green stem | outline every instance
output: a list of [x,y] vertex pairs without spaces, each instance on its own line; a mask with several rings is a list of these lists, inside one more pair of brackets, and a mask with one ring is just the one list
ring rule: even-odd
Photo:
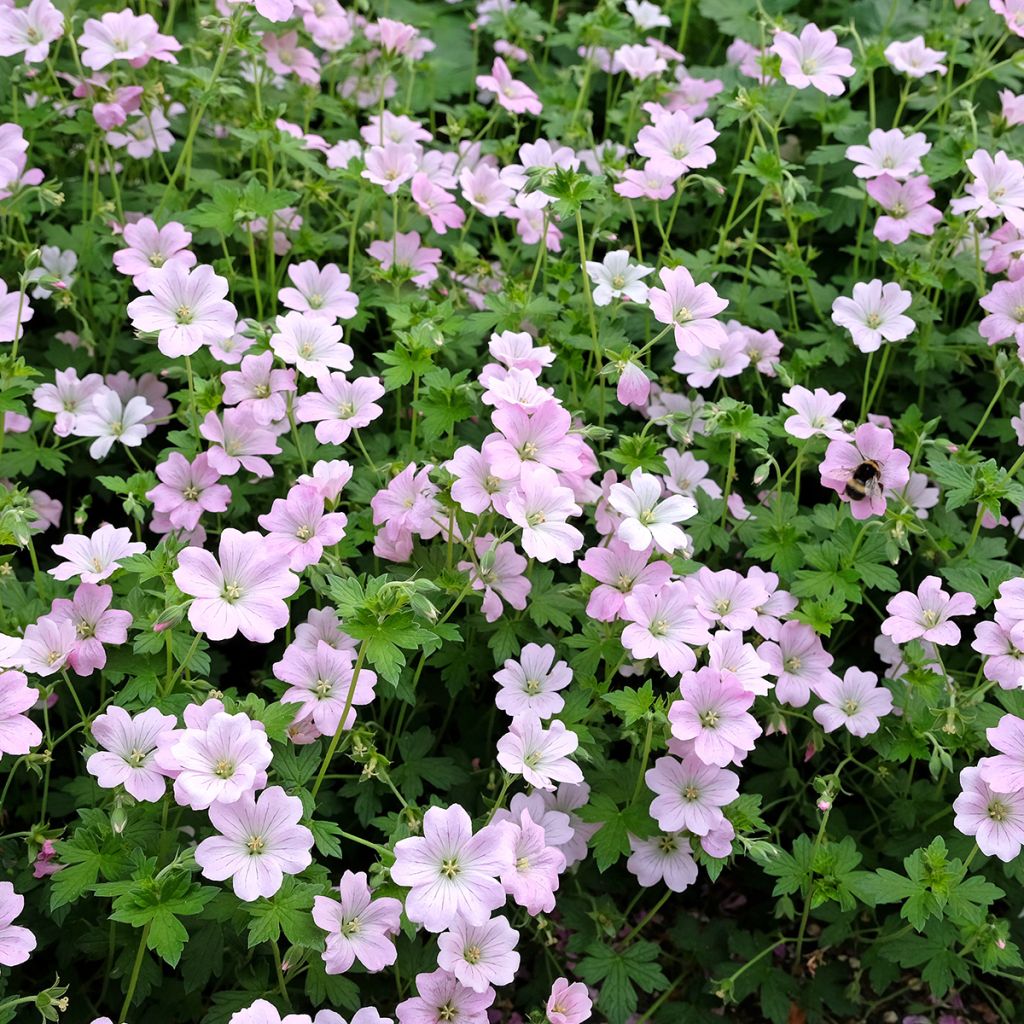
[[148,938],[152,922],[147,922],[143,928],[134,962],[127,992],[119,1014],[118,1021],[128,1021],[128,1015],[137,985]]
[[311,795],[315,800],[331,762],[337,750],[354,697],[359,676],[363,666],[368,645],[365,639],[360,645],[343,711],[334,735],[331,740],[314,784]]

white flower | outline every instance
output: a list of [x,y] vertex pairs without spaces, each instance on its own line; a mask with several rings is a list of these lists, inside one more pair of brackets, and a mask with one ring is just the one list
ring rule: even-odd
[[72,431],[76,436],[97,438],[88,448],[92,459],[103,459],[108,453],[116,440],[129,447],[140,446],[147,433],[146,418],[154,411],[142,396],[131,397],[126,403],[113,389],[105,388],[92,397],[91,406],[78,413]]
[[603,262],[585,261],[586,271],[595,286],[592,297],[595,305],[604,306],[610,304],[613,298],[626,298],[636,302],[645,302],[649,288],[641,280],[652,273],[654,268],[638,264],[630,264],[628,250],[617,250],[606,254]]
[[691,497],[673,494],[662,500],[662,480],[637,468],[631,475],[629,485],[618,483],[611,486],[608,499],[613,508],[625,517],[617,529],[617,536],[635,551],[646,550],[652,543],[669,554],[687,546],[687,536],[675,523],[691,519],[697,512],[697,504]]

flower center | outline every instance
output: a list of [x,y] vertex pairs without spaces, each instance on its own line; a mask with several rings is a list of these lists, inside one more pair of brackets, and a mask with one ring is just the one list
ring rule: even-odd
[[616,579],[616,585],[619,590],[623,592],[626,592],[630,590],[634,582],[635,578],[630,576],[625,572],[621,572]]
[[222,593],[222,598],[230,603],[232,603],[240,599],[242,592],[240,585],[237,581],[233,581],[225,583]]
[[148,260],[152,267],[157,268],[161,267],[164,265],[166,258],[161,252],[155,252],[150,254]]
[[213,772],[220,779],[225,780],[233,776],[235,772],[235,766],[233,762],[226,758],[222,758],[214,765]]
[[841,708],[845,714],[851,716],[857,713],[860,707],[859,702],[852,698],[849,698],[841,703]]
[[720,598],[712,604],[713,609],[718,615],[723,616],[729,612],[731,608],[731,601],[726,598]]
[[264,839],[257,835],[250,835],[245,844],[251,856],[261,855],[265,848],[266,844]]
[[454,858],[447,858],[441,862],[441,872],[444,877],[450,880],[456,878],[460,872],[458,861]]
[[147,753],[137,748],[133,748],[130,754],[124,758],[125,762],[134,768],[138,768],[142,766],[146,758]]
[[340,929],[342,936],[350,937],[359,933],[361,926],[358,918],[354,918],[354,919],[344,922]]
[[314,309],[319,309],[323,306],[324,300],[324,296],[319,293],[312,293],[307,297],[307,301],[310,307]]
[[296,537],[303,542],[310,540],[314,535],[314,531],[309,525],[303,524],[296,530]]
[[270,397],[271,391],[269,384],[263,383],[254,386],[254,394],[257,399],[266,399]]
[[464,950],[464,958],[467,963],[471,965],[475,965],[479,963],[482,957],[482,951],[480,947],[476,945],[469,945]]
[[322,678],[318,678],[312,690],[320,700],[326,699],[331,693],[333,688],[331,683]]
[[676,851],[677,847],[677,841],[673,836],[667,835],[662,835],[658,840],[658,848],[664,856]]
[[194,314],[191,308],[185,305],[180,305],[175,312],[177,323],[183,325],[187,325],[192,323],[194,319]]
[[640,523],[645,526],[649,526],[654,521],[655,517],[653,508],[645,508],[638,517]]
[[535,527],[541,525],[546,521],[544,512],[538,511],[527,516],[527,522],[530,527]]
[[870,312],[865,318],[865,325],[872,329],[876,329],[882,324],[882,317],[876,312]]
[[699,721],[704,727],[712,729],[716,727],[720,717],[717,711],[713,710],[706,710],[699,715]]
[[304,358],[308,359],[313,355],[314,347],[311,342],[303,342],[298,348],[298,354]]
[[693,802],[699,799],[700,795],[699,789],[694,784],[689,784],[682,790],[681,794],[682,798],[688,802]]
[[525,683],[525,690],[528,695],[537,695],[541,690],[541,681],[535,678],[528,678]]
[[922,615],[922,620],[924,625],[930,628],[938,624],[940,617],[938,612],[929,609],[924,611]]
[[1003,822],[1009,815],[1009,810],[1008,806],[998,799],[993,799],[989,804],[987,810],[987,814],[990,819],[995,822]]
[[675,319],[677,323],[684,323],[693,319],[692,311],[687,307],[680,307],[675,314]]
[[625,276],[621,274],[617,274],[612,277],[611,283],[614,289],[621,290],[625,285]]
[[76,630],[77,636],[81,639],[90,638],[95,636],[95,624],[93,623],[82,620],[76,624]]
[[528,441],[520,448],[520,455],[525,459],[530,460],[535,459],[539,451],[538,445],[533,441]]
[[182,491],[182,495],[186,501],[196,501],[198,498],[200,493],[198,487],[193,483],[186,486]]
[[802,666],[802,659],[794,655],[784,660],[784,667],[786,671],[791,673],[799,671]]
[[344,402],[338,405],[338,410],[341,418],[347,419],[353,417],[356,411],[354,403],[350,402]]
[[522,856],[516,859],[516,870],[522,872],[528,870],[530,866],[529,858],[525,856]]

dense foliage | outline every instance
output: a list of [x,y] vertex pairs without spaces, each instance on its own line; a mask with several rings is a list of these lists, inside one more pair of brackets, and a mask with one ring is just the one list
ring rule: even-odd
[[335,0],[139,0],[122,11],[96,0],[0,0],[0,779],[0,1021],[420,1024],[749,1021],[986,1024],[1020,1019],[1024,900],[1024,483],[1024,2],[1020,0],[624,0],[339,3]]

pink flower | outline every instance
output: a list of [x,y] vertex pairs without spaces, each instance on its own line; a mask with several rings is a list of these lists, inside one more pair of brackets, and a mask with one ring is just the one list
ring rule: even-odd
[[473,515],[479,515],[492,508],[503,514],[506,507],[506,497],[515,485],[514,480],[518,473],[510,479],[503,479],[493,474],[490,457],[467,444],[457,449],[444,468],[456,478],[451,488],[452,499],[465,511]]
[[284,559],[293,572],[301,572],[306,568],[319,562],[323,556],[324,549],[338,543],[345,535],[347,516],[341,512],[326,513],[324,497],[316,488],[308,485],[295,484],[284,499],[275,499],[270,512],[259,516],[257,521],[267,532],[267,555],[272,559]]
[[983,759],[980,765],[982,778],[997,793],[1013,793],[1024,791],[1024,720],[1014,715],[1004,715],[996,726],[986,729],[987,741],[1000,753],[995,756]]
[[946,51],[932,49],[925,45],[923,36],[919,35],[907,41],[893,41],[885,48],[884,56],[894,71],[905,74],[909,77],[919,79],[930,73],[946,74],[948,68],[941,62],[946,56]]
[[728,301],[721,298],[709,283],[696,284],[690,272],[683,267],[661,268],[659,275],[663,288],[649,288],[648,302],[656,320],[662,323],[674,325],[675,341],[680,352],[698,355],[704,348],[719,349],[727,342],[727,336],[724,326],[714,318],[726,308]]
[[510,854],[502,834],[494,827],[485,828],[473,836],[471,819],[464,809],[456,804],[447,808],[431,807],[424,814],[422,835],[402,839],[394,845],[395,862],[391,869],[391,878],[399,885],[412,887],[405,900],[405,910],[408,918],[433,932],[443,932],[454,919],[481,924],[488,920],[490,913],[505,904],[506,894],[497,877],[507,868]]
[[86,20],[82,34],[77,41],[82,51],[80,60],[89,69],[98,70],[115,61],[126,60],[134,67],[142,67],[151,59],[172,63],[178,63],[172,53],[181,49],[181,44],[173,37],[159,34],[157,21],[149,14],[137,15],[128,8],[118,12],[105,12],[99,20],[92,18]]
[[488,345],[488,350],[491,356],[500,363],[510,369],[518,368],[527,370],[536,376],[540,375],[545,367],[549,366],[554,362],[555,354],[549,346],[535,346],[533,337],[527,332],[502,331],[491,335]]
[[27,712],[39,701],[39,691],[28,685],[26,675],[14,669],[0,672],[0,754],[25,755],[42,741],[42,731],[29,719]]
[[996,153],[994,158],[984,150],[978,148],[966,162],[975,179],[965,187],[966,196],[951,200],[950,208],[956,215],[975,210],[980,218],[993,218],[1003,215],[1017,228],[1024,228],[1024,162],[1010,158],[1001,150]]
[[161,734],[174,727],[176,721],[173,715],[164,715],[154,708],[149,708],[134,717],[118,706],[112,706],[93,721],[91,727],[92,734],[103,749],[89,757],[86,768],[102,788],[113,789],[122,786],[129,795],[142,802],[159,802],[165,794],[166,777],[153,760]]
[[330,321],[352,319],[356,314],[359,302],[358,296],[349,290],[351,282],[348,274],[341,272],[336,264],[329,263],[320,269],[313,260],[308,260],[289,266],[287,274],[293,286],[281,288],[278,293],[278,300],[288,309],[312,316],[319,316]]
[[694,755],[687,755],[682,761],[670,756],[659,757],[653,768],[646,770],[645,781],[648,787],[656,795],[649,811],[662,830],[672,833],[684,829],[698,836],[703,836],[722,825],[725,820],[721,808],[738,798],[738,777],[732,771],[703,763]]
[[440,507],[436,499],[438,488],[429,478],[429,472],[433,467],[428,465],[417,471],[415,463],[410,463],[405,469],[391,480],[386,487],[376,493],[370,502],[375,525],[386,524],[386,529],[405,530],[419,535],[424,539],[430,539],[442,530],[437,518],[440,514]]
[[252,416],[253,420],[260,426],[266,426],[284,419],[287,414],[286,398],[296,391],[295,374],[293,370],[273,369],[274,354],[268,351],[255,355],[247,355],[242,358],[239,370],[222,372],[221,378],[224,388],[223,400],[225,405],[235,405]]
[[394,195],[403,183],[410,180],[416,172],[418,165],[419,146],[401,144],[388,141],[383,146],[369,146],[364,157],[365,168],[360,175],[374,184],[381,186],[385,194]]
[[373,701],[377,675],[365,667],[360,669],[358,679],[354,679],[354,655],[350,649],[336,648],[321,640],[314,650],[288,649],[283,659],[272,666],[275,677],[291,685],[279,699],[285,704],[294,703],[300,706],[298,721],[310,722],[320,735],[333,736],[341,725],[342,713],[346,713],[344,728],[351,729],[356,719],[355,707],[367,705]]
[[638,586],[625,598],[622,616],[628,623],[621,636],[622,646],[638,659],[656,658],[662,669],[671,676],[695,668],[696,660],[692,647],[702,646],[711,640],[707,625],[695,608],[686,584],[681,582],[670,582],[655,590],[648,586]]
[[24,910],[24,897],[15,892],[13,885],[10,881],[0,881],[0,966],[12,967],[24,963],[37,945],[35,936],[29,929],[12,923]]
[[1009,126],[1024,124],[1024,96],[1015,94],[1009,89],[1000,90],[999,96],[1001,103],[1002,116]]
[[43,63],[48,57],[50,44],[62,36],[64,28],[63,14],[48,0],[31,0],[25,8],[0,7],[0,56],[8,57],[23,53],[25,64]]
[[375,240],[368,248],[367,252],[373,259],[377,260],[383,270],[388,270],[394,267],[410,277],[413,283],[421,288],[426,288],[438,277],[437,264],[441,261],[441,249],[421,247],[419,233],[414,231],[407,233],[397,233],[393,240]]
[[962,834],[975,837],[982,854],[994,856],[1007,863],[1018,857],[1024,844],[1024,792],[995,793],[987,784],[979,767],[966,767],[959,773],[963,792],[954,800],[953,808],[956,813],[954,825]]
[[501,688],[495,698],[497,707],[513,717],[531,713],[544,721],[559,712],[564,708],[564,700],[557,691],[564,689],[572,681],[573,673],[565,661],[555,662],[555,648],[549,644],[541,646],[530,642],[521,650],[519,660],[507,659],[502,669],[495,673],[494,678]]
[[476,75],[475,85],[483,91],[495,94],[499,105],[514,114],[525,113],[539,115],[542,110],[542,105],[535,92],[523,83],[515,80],[503,59],[498,57],[493,61],[491,75]]
[[1001,281],[996,283],[990,292],[979,299],[979,304],[989,314],[979,323],[978,331],[987,341],[989,345],[994,345],[1003,340],[1012,339],[1020,346],[1024,346],[1024,276],[1014,281]]
[[850,501],[853,518],[862,520],[874,515],[884,515],[887,493],[900,491],[909,481],[910,455],[895,447],[892,431],[867,423],[858,427],[850,440],[835,440],[830,443],[819,469],[822,485],[837,492],[843,502]]
[[51,614],[55,619],[67,619],[76,629],[76,642],[67,662],[78,675],[88,676],[95,669],[102,669],[106,664],[106,653],[103,644],[120,645],[127,641],[127,627],[133,622],[130,612],[110,608],[113,592],[110,586],[83,582],[77,587],[72,600],[57,599],[53,602]]
[[250,794],[233,804],[214,803],[209,810],[211,823],[221,834],[203,840],[195,850],[195,858],[205,878],[218,882],[232,877],[235,895],[247,903],[261,897],[270,898],[281,888],[284,874],[296,874],[310,865],[313,836],[309,829],[299,824],[304,812],[299,797],[288,796],[281,787],[275,786],[265,790],[255,801]]
[[319,460],[314,464],[312,473],[300,475],[297,479],[297,483],[313,486],[320,492],[326,501],[333,504],[338,500],[341,492],[351,479],[353,472],[352,466],[346,460]]
[[520,775],[531,785],[539,789],[553,790],[555,782],[579,783],[583,781],[582,771],[567,757],[578,748],[578,736],[558,720],[552,721],[548,730],[544,729],[539,718],[533,715],[524,715],[513,719],[508,732],[497,741],[497,761],[507,772]]
[[42,842],[33,865],[33,877],[38,879],[53,876],[66,866],[57,862],[57,854],[52,840],[47,839]]
[[384,410],[375,401],[386,393],[378,377],[362,377],[349,381],[344,373],[318,373],[316,389],[301,396],[295,404],[295,417],[300,422],[314,422],[316,439],[323,444],[343,444],[353,431],[366,426],[380,416]]
[[664,883],[672,892],[683,892],[698,878],[698,869],[691,849],[688,834],[684,832],[661,833],[642,840],[630,834],[629,841],[632,852],[627,861],[627,868],[636,878],[640,885],[648,887]]
[[285,600],[298,588],[300,578],[288,570],[288,566],[267,552],[266,539],[257,532],[244,533],[230,527],[221,534],[218,558],[201,548],[187,548],[178,554],[178,567],[172,575],[181,592],[195,598],[189,606],[189,620],[194,629],[212,640],[228,639],[240,631],[247,640],[259,643],[270,643],[275,632],[288,622],[288,607]]
[[[1007,30],[1018,36],[1024,36],[1024,3],[1020,0],[989,0],[989,5],[991,9],[1002,16],[1006,23]],[[958,0],[958,6],[962,3],[967,0]]]
[[365,872],[354,873],[346,869],[340,881],[340,899],[323,896],[315,896],[312,912],[313,921],[327,934],[326,947],[322,954],[327,974],[333,975],[345,973],[357,959],[368,972],[378,972],[394,963],[397,957],[397,951],[392,937],[399,932],[402,906],[400,901],[391,897],[372,898]]
[[[581,1024],[591,1018],[592,1003],[586,986],[581,982],[570,983],[564,978],[558,978],[553,984],[546,1006],[546,1017],[549,1024]],[[654,5],[644,2],[639,7],[653,7]],[[631,1],[627,0],[627,9]]]
[[667,171],[648,161],[642,169],[628,169],[623,172],[620,181],[612,187],[616,193],[626,198],[635,199],[644,198],[657,201],[671,199],[675,192],[675,178]]
[[681,700],[673,702],[668,713],[672,733],[677,739],[693,741],[694,754],[704,763],[724,767],[730,763],[740,764],[754,747],[761,730],[756,721],[748,712],[754,701],[754,694],[745,690],[731,673],[722,673],[710,667],[702,667],[696,671],[684,673],[680,682]]
[[495,992],[489,987],[478,993],[459,982],[453,975],[442,969],[416,975],[416,996],[399,1003],[396,1009],[399,1024],[488,1024],[487,1008],[493,1003]]
[[89,454],[94,459],[105,458],[116,440],[128,447],[138,447],[148,433],[148,421],[155,408],[139,395],[126,399],[111,388],[103,386],[84,402],[70,427],[71,434],[95,439],[89,447]]
[[466,219],[466,214],[456,203],[453,196],[443,188],[432,182],[426,173],[420,172],[413,176],[411,186],[411,194],[420,211],[428,217],[434,230],[440,234],[445,234],[448,230],[462,227]]
[[153,502],[155,510],[167,515],[173,528],[190,531],[196,528],[204,512],[221,513],[227,510],[231,497],[230,487],[219,483],[220,474],[210,466],[208,454],[202,452],[191,462],[178,452],[172,452],[167,459],[156,467],[156,474],[161,482],[145,494]]
[[697,350],[677,351],[672,368],[678,373],[686,375],[687,382],[691,387],[700,388],[709,387],[720,379],[737,376],[750,365],[751,360],[746,350],[746,338],[743,333],[727,332],[726,338],[719,347],[702,346]]
[[347,371],[352,369],[353,349],[341,341],[343,329],[318,315],[294,312],[276,318],[277,331],[271,335],[270,344],[275,355],[286,363],[294,364],[300,373],[306,376],[316,376],[324,371],[337,370]]
[[[18,290],[8,291],[6,283],[0,279],[0,342],[13,342],[17,336],[19,340],[24,334],[23,327],[33,316],[34,311],[27,297]],[[2,182],[4,165],[13,166],[10,162],[0,159],[0,182]],[[0,133],[0,142],[4,138]]]
[[635,551],[644,551],[653,546],[669,555],[688,546],[688,536],[675,524],[689,519],[697,514],[697,503],[691,498],[673,494],[662,500],[662,482],[659,478],[636,469],[630,474],[629,487],[621,483],[612,484],[608,500],[610,505],[623,516],[615,535]]
[[174,261],[151,271],[146,280],[151,294],[141,296],[128,304],[127,311],[136,330],[158,334],[157,345],[163,354],[169,357],[193,354],[202,346],[226,334],[233,333],[238,314],[233,304],[225,299],[228,292],[228,282],[207,265],[200,265],[190,270],[180,262]]
[[9,660],[29,673],[48,677],[62,669],[76,646],[77,636],[74,626],[69,620],[50,615],[43,617],[26,628],[15,658]]
[[776,31],[770,51],[781,58],[781,74],[786,83],[798,89],[812,87],[830,96],[839,96],[846,89],[842,79],[854,75],[855,69],[851,63],[852,54],[850,50],[837,44],[837,35],[831,30],[822,30],[810,22],[802,30],[799,37],[787,32]]
[[1024,687],[1024,649],[1017,644],[1010,629],[996,622],[980,622],[976,627],[974,640],[971,645],[974,650],[987,656],[984,663],[984,674],[986,679],[994,680],[1004,689],[1015,689]]
[[574,552],[582,546],[584,538],[580,531],[566,522],[569,517],[580,515],[582,510],[573,499],[573,491],[560,485],[554,470],[545,465],[529,462],[522,465],[519,483],[509,496],[507,502],[507,517],[522,529],[521,545],[527,554],[543,562],[553,559],[565,563],[572,562]]
[[192,241],[192,234],[176,221],[170,221],[159,228],[151,218],[145,217],[134,223],[126,223],[122,230],[122,237],[127,246],[113,254],[114,266],[120,273],[131,276],[136,287],[144,291],[150,290],[157,271],[169,264],[178,264],[186,271],[195,266],[197,258],[188,248]]
[[973,615],[975,610],[975,600],[969,593],[957,592],[951,596],[942,589],[942,582],[939,577],[933,575],[925,578],[919,586],[916,595],[907,591],[898,594],[889,600],[886,609],[890,616],[881,623],[881,631],[899,645],[915,639],[923,639],[939,645],[957,645],[960,641],[961,633],[959,627],[950,620],[955,616]]
[[512,983],[520,962],[520,954],[514,950],[520,936],[503,916],[498,916],[480,924],[474,924],[460,918],[451,923],[449,929],[439,936],[438,966],[453,974],[460,982],[478,993],[487,992],[492,985],[503,985]]
[[494,475],[502,479],[513,480],[518,479],[524,466],[538,464],[552,469],[572,471],[579,467],[578,447],[570,436],[571,418],[568,411],[553,401],[549,401],[531,414],[515,407],[497,408],[492,414],[492,422],[499,433],[488,435],[482,446],[482,452],[489,462]]
[[904,242],[913,233],[929,236],[933,234],[936,226],[942,219],[942,212],[929,203],[936,196],[926,176],[916,176],[901,182],[884,174],[867,182],[865,186],[869,194],[887,212],[876,220],[874,234],[878,239],[898,244]]
[[635,552],[620,540],[613,540],[605,547],[590,547],[578,564],[579,570],[599,581],[599,585],[591,591],[587,607],[587,615],[598,621],[612,621],[623,614],[626,597],[637,587],[648,587],[657,592],[672,576],[672,566],[666,561],[656,561],[648,565],[652,549]]
[[694,607],[700,616],[710,624],[719,623],[727,629],[744,631],[753,627],[758,617],[760,607],[768,601],[769,593],[761,581],[751,573],[746,578],[734,570],[723,570],[716,572],[705,566],[686,580]]
[[834,685],[837,681],[830,669],[834,659],[824,649],[820,639],[811,626],[795,621],[790,621],[783,624],[775,640],[761,644],[757,653],[768,663],[771,674],[776,677],[775,695],[779,700],[794,707],[803,707],[809,700],[811,692],[818,692],[822,686]]
[[891,692],[883,686],[879,686],[877,674],[849,667],[841,680],[833,674],[818,683],[816,693],[824,702],[813,709],[813,717],[823,728],[829,734],[843,725],[853,736],[864,737],[878,730],[881,718],[892,711],[893,705]]
[[674,180],[692,170],[706,168],[714,162],[715,154],[710,145],[719,135],[710,119],[695,121],[683,110],[654,117],[654,124],[640,128],[635,145],[636,153],[648,158],[653,171]]
[[37,409],[56,414],[54,434],[59,437],[65,437],[72,433],[76,420],[77,414],[90,408],[92,399],[100,390],[105,388],[102,377],[98,374],[93,373],[79,379],[77,370],[70,366],[67,370],[56,370],[53,384],[48,383],[37,386],[33,392],[33,404]]
[[798,384],[782,395],[783,404],[794,410],[795,414],[788,417],[784,423],[784,428],[789,435],[801,439],[806,439],[819,434],[834,440],[846,437],[840,420],[834,415],[846,396],[841,392],[831,394],[823,388],[817,388],[812,392]]
[[273,431],[257,423],[248,409],[229,408],[224,410],[222,420],[213,412],[208,413],[200,425],[200,435],[213,443],[207,453],[209,466],[221,475],[233,476],[243,468],[261,478],[272,477],[273,471],[263,455],[277,454],[281,451]]
[[147,548],[144,543],[131,541],[131,530],[126,527],[116,528],[109,524],[105,524],[89,536],[68,534],[61,543],[52,546],[52,551],[66,560],[48,571],[57,579],[63,581],[78,577],[85,583],[100,583],[120,567],[120,559],[144,552]]
[[632,361],[628,361],[622,364],[616,390],[616,399],[620,404],[637,408],[642,408],[647,402],[649,397],[651,382],[642,366]]
[[613,54],[613,72],[626,72],[633,81],[642,81],[649,77],[660,75],[668,68],[666,60],[660,56],[654,47],[637,44],[620,46]]
[[267,66],[278,75],[286,76],[294,74],[299,80],[309,85],[318,86],[320,79],[319,70],[320,66],[316,56],[311,50],[298,45],[298,32],[293,31],[278,35],[264,33],[259,40],[264,51]]
[[485,217],[496,217],[503,213],[513,197],[513,190],[502,181],[497,170],[488,164],[480,163],[475,168],[463,167],[459,177],[459,182],[463,198]]
[[899,180],[907,179],[921,170],[921,158],[930,151],[931,145],[922,131],[906,137],[901,129],[895,128],[890,130],[875,129],[869,133],[867,145],[854,145],[847,148],[846,158],[856,163],[853,174],[862,179],[870,179],[884,175]]
[[469,574],[473,591],[483,591],[482,610],[488,622],[498,621],[503,612],[503,600],[513,608],[520,610],[526,608],[527,598],[532,589],[532,583],[524,574],[527,567],[527,560],[521,556],[511,542],[494,543],[495,538],[491,535],[475,539],[474,546],[477,555],[478,565],[461,560],[456,567]]
[[832,319],[834,323],[849,330],[856,348],[865,353],[876,351],[884,341],[893,342],[905,339],[915,328],[914,320],[902,314],[911,304],[913,295],[893,282],[883,284],[878,278],[866,283],[854,284],[852,299],[840,296],[834,300],[832,308]]
[[511,860],[501,875],[501,881],[507,893],[532,916],[542,913],[550,913],[555,907],[555,893],[559,885],[559,875],[565,869],[566,859],[560,851],[547,845],[544,828],[534,822],[528,810],[523,808],[518,825],[513,821],[505,821],[499,827],[505,830],[506,841],[511,850]]

